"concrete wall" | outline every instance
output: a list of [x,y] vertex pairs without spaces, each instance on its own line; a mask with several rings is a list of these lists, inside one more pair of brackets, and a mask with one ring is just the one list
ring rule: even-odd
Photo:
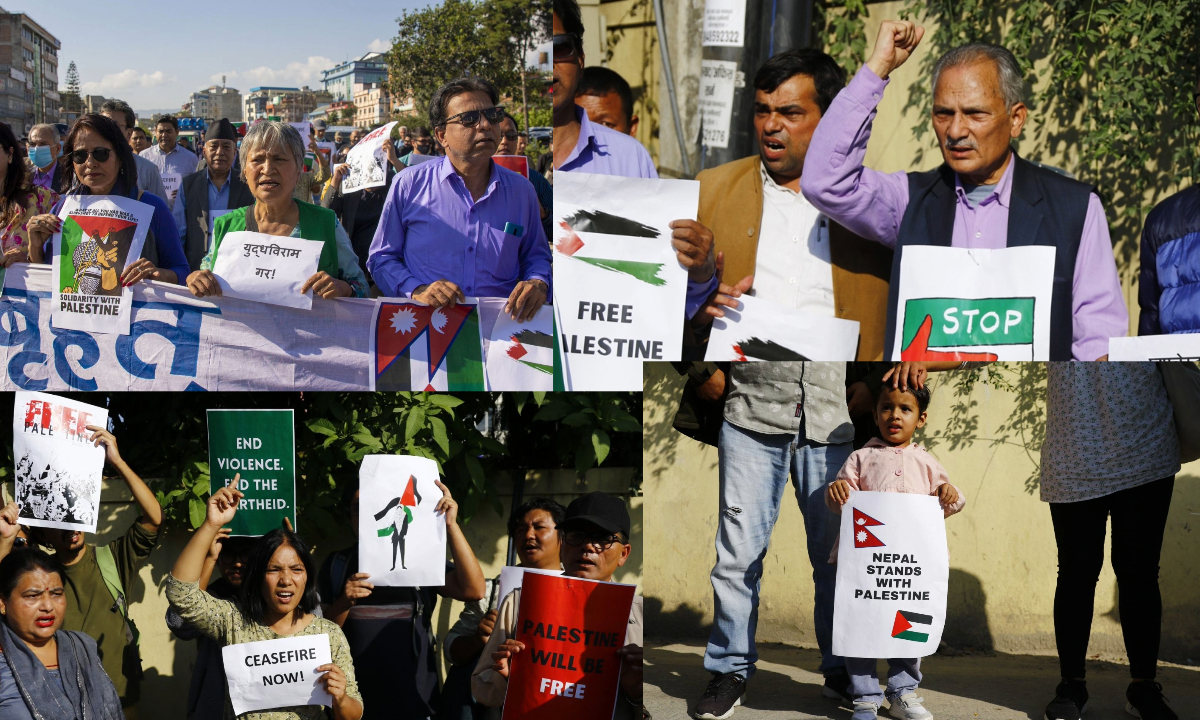
[[[958,398],[949,385],[958,373],[933,376],[934,395],[924,439],[968,500],[965,510],[946,522],[951,567],[945,640],[953,646],[991,647],[1007,653],[1054,652],[1052,611],[1057,568],[1056,551],[1048,506],[1025,486],[1039,458],[1032,441],[998,429],[1018,407],[1016,394],[977,384],[970,397]],[[683,381],[668,364],[646,365],[644,424],[644,483],[649,545],[655,549],[648,559],[645,593],[649,627],[655,635],[707,637],[712,615],[712,591],[708,576],[715,559],[714,541],[718,500],[717,452],[672,430],[671,426]],[[1177,477],[1162,554],[1163,633],[1160,658],[1176,662],[1200,661],[1200,461],[1186,465]],[[813,588],[801,515],[790,493],[785,499],[764,565],[758,640],[815,646],[812,619]],[[1118,619],[1115,577],[1106,561],[1097,590],[1090,653],[1124,654]],[[967,403],[966,423],[948,427],[952,404]],[[1034,410],[1044,418],[1044,408]]]
[[[175,720],[183,715],[195,654],[195,642],[177,642],[167,629],[163,620],[166,609],[165,578],[190,536],[190,529],[169,528],[139,575],[140,582],[127,589],[131,602],[131,615],[141,633],[141,650],[145,674],[139,715],[146,720]],[[628,497],[632,526],[632,555],[614,578],[618,582],[636,584],[641,590],[643,562],[643,498],[628,496],[633,468],[608,468],[587,472],[584,481],[578,481],[573,471],[532,471],[528,473],[524,491],[525,499],[540,495],[549,495],[565,505],[580,494],[598,490]],[[505,561],[507,544],[506,526],[513,490],[511,479],[501,475],[495,481],[504,506],[504,518],[489,509],[481,509],[463,528],[487,578],[497,576]],[[127,487],[118,479],[113,484],[106,479],[97,536],[88,541],[102,544],[124,532],[139,514]],[[443,637],[463,609],[461,602],[438,602],[435,617],[437,634]],[[316,542],[314,549],[318,565],[330,551],[345,547],[353,541],[349,534]]]

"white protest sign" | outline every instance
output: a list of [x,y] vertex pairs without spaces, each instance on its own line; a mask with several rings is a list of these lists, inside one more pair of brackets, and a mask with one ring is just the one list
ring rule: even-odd
[[173,208],[173,205],[177,198],[178,191],[181,185],[182,179],[182,175],[177,173],[161,173],[161,177],[163,182],[164,188],[167,194],[167,201],[169,206]]
[[727,148],[732,117],[732,109],[737,69],[737,63],[731,61],[701,60],[700,101],[703,132],[703,144],[709,147],[720,148]]
[[306,152],[309,152],[313,150],[310,133],[311,133],[311,123],[307,121],[302,122],[289,122],[288,124],[297,130],[301,137]]
[[494,607],[498,607],[512,590],[522,587],[525,573],[533,573],[551,575],[562,575],[564,570],[545,570],[515,566],[505,566],[501,570],[498,586],[498,590]]
[[1026,246],[997,249],[971,249],[915,245],[903,247],[892,360],[917,361],[1006,360],[1049,361],[1051,306],[1055,258],[1054,246]]
[[944,627],[949,568],[943,511],[936,497],[909,493],[851,491],[849,500],[842,506],[837,564],[832,651],[838,656],[866,658],[920,658],[936,652]]
[[67,195],[58,216],[63,219],[61,231],[53,236],[53,301],[52,320],[54,328],[129,335],[132,292],[119,281],[126,267],[139,259],[155,211],[152,206],[125,197]]
[[427,458],[401,455],[368,455],[363,457],[360,472],[359,571],[370,574],[372,583],[377,586],[409,587],[416,586],[440,586],[445,583],[446,553],[446,521],[444,515],[434,511],[443,494],[435,483],[439,478],[436,461]]
[[306,281],[317,271],[323,244],[317,241],[237,230],[227,234],[221,242],[212,270],[224,296],[282,306],[308,309],[312,307],[312,289],[302,294],[300,290]]
[[108,413],[106,409],[45,393],[18,391],[14,398],[13,425],[13,454],[15,465],[14,495],[19,508],[20,523],[24,525],[91,532],[96,530],[105,455],[104,445],[93,446],[87,426],[92,425],[107,429]]
[[1109,342],[1109,361],[1200,361],[1200,333],[1182,333],[1176,334],[1111,338]]
[[745,14],[746,0],[705,0],[702,39],[702,46],[723,46],[740,47],[744,45]]
[[488,389],[495,391],[553,391],[554,334],[552,306],[543,305],[532,318],[522,323],[512,319],[510,313],[503,312],[503,300],[499,299],[501,308],[491,329],[487,334],[485,364]]
[[350,167],[350,172],[342,182],[342,193],[348,193],[367,188],[384,186],[386,180],[386,158],[383,148],[384,143],[389,142],[392,130],[397,123],[391,122],[371,132],[350,150],[345,161]]
[[332,698],[319,681],[320,675],[315,669],[332,661],[329,635],[323,634],[297,635],[278,639],[229,645],[221,649],[230,700],[235,715],[239,716],[246,712],[313,705],[332,706]]
[[788,308],[754,296],[742,295],[739,309],[723,308],[726,317],[714,319],[705,357],[705,361],[787,361],[806,360],[829,361],[853,361],[856,357],[859,329],[857,321],[821,316]]
[[554,214],[554,304],[567,390],[634,390],[641,387],[643,361],[679,360],[682,350],[682,333],[688,278],[673,249],[669,224],[672,220],[696,217],[700,184],[694,181],[631,178],[573,172],[556,175]]

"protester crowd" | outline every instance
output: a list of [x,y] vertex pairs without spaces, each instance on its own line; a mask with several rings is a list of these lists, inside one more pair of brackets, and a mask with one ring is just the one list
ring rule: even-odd
[[[521,322],[531,317],[551,296],[549,233],[552,191],[548,180],[526,159],[527,177],[491,159],[496,155],[525,156],[527,136],[513,115],[502,107],[496,87],[484,78],[461,78],[439,88],[430,104],[428,127],[397,126],[381,145],[387,168],[384,185],[342,192],[350,169],[346,156],[370,131],[362,129],[327,136],[327,122],[316,119],[306,139],[290,124],[263,119],[239,128],[223,117],[209,124],[195,153],[179,138],[179,120],[169,114],[156,118],[151,140],[128,103],[106,100],[99,113],[81,116],[62,137],[56,125],[37,124],[20,140],[7,125],[0,124],[0,145],[5,149],[3,209],[0,230],[4,267],[17,262],[52,262],[51,237],[61,229],[60,209],[68,196],[111,195],[137,200],[155,209],[142,256],[126,268],[120,279],[125,286],[148,279],[187,286],[198,298],[222,294],[212,272],[222,239],[228,232],[247,231],[319,241],[323,244],[318,272],[305,280],[302,290],[327,298],[380,296],[412,298],[437,307],[452,305],[468,296],[507,298],[506,311]],[[317,143],[335,143],[332,153],[317,151]]]
[[[231,485],[208,497],[205,521],[196,529],[165,580],[169,608],[164,621],[178,640],[198,643],[187,699],[167,711],[174,718],[231,720],[234,716],[220,649],[232,644],[316,634],[329,635],[333,663],[316,668],[337,720],[368,718],[499,718],[505,698],[509,661],[525,647],[513,639],[520,589],[499,598],[499,578],[486,578],[458,522],[458,504],[441,482],[435,514],[444,520],[450,557],[441,586],[379,587],[358,567],[358,543],[329,553],[318,568],[308,543],[285,519],[283,526],[259,537],[233,537],[227,526],[237,513],[242,493]],[[92,545],[81,531],[22,526],[16,501],[0,511],[0,718],[138,718],[142,676],[138,629],[130,618],[129,599],[138,571],[157,547],[164,515],[155,495],[122,458],[113,434],[90,425],[90,441],[105,448],[107,462],[124,480],[141,513],[121,536],[104,545]],[[506,527],[519,567],[608,582],[630,555],[631,522],[624,499],[593,491],[564,506],[549,498],[533,497],[513,509]],[[637,596],[630,614],[621,658],[620,687],[614,719],[641,718],[642,606]],[[433,626],[438,601],[462,600],[467,606],[440,645]],[[301,705],[239,716],[269,720],[328,717],[322,705]],[[351,483],[344,496],[352,527],[358,528],[359,490]],[[439,681],[439,646],[444,657],[446,683]],[[158,708],[141,710],[148,716],[164,716]]]

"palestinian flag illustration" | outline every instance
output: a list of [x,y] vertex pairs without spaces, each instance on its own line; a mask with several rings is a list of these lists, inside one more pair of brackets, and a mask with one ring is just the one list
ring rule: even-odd
[[928,633],[918,632],[911,629],[916,625],[930,626],[933,622],[932,616],[920,614],[915,612],[899,610],[896,614],[891,634],[892,638],[921,642],[927,642],[929,638]]
[[871,531],[866,529],[868,526],[881,526],[885,524],[862,512],[855,507],[853,510],[853,522],[855,527],[854,534],[854,544],[855,548],[882,547],[886,545],[876,537]]
[[545,374],[553,374],[553,338],[546,333],[530,329],[526,329],[510,337],[512,343],[507,352],[507,356],[513,360]]
[[[411,508],[417,507],[418,501],[415,491],[415,477],[410,475],[407,482],[406,488],[400,498],[391,502],[376,516],[376,520],[383,520],[391,510],[397,507],[401,510],[403,517],[402,524],[406,525],[412,522],[414,518]],[[377,537],[387,537],[397,532],[396,523],[390,522],[385,528],[377,529]],[[395,519],[400,520],[399,513]]]
[[58,280],[61,293],[76,293],[87,295],[120,296],[122,288],[119,280],[127,261],[137,228],[137,220],[87,214],[85,210],[67,215],[62,227],[62,249]]
[[762,340],[757,337],[752,337],[747,340],[737,342],[732,347],[737,356],[737,361],[743,362],[752,360],[763,361],[806,361],[808,358],[772,340]]
[[484,389],[484,372],[477,305],[459,303],[453,307],[435,308],[408,302],[385,302],[380,304],[374,329],[375,390],[384,391],[480,391]]
[[[665,285],[667,281],[659,275],[665,265],[656,263],[593,257],[579,253],[586,245],[569,222],[564,221],[559,225],[568,233],[555,244],[555,248],[559,254],[609,271],[627,275],[647,284],[657,287]],[[655,234],[651,237],[657,237],[657,232],[650,228]]]
[[999,356],[988,348],[1027,346],[1030,360],[1033,355],[1034,331],[1034,298],[1028,297],[973,299],[957,298],[919,298],[906,301],[904,312],[901,359],[907,361],[996,361]]

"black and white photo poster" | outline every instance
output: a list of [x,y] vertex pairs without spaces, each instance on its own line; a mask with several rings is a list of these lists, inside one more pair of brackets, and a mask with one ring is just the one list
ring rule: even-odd
[[14,492],[22,525],[96,532],[105,449],[90,442],[88,425],[107,428],[108,409],[45,393],[16,392],[13,417],[13,455],[15,463]]

